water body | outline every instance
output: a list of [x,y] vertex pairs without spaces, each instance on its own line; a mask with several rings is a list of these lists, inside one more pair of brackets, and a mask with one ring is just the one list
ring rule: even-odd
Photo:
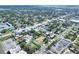
[[70,21],[77,23],[79,23],[79,16],[74,18]]

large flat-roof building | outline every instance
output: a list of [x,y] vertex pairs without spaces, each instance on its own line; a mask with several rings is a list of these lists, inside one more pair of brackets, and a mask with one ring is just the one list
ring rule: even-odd
[[54,47],[53,45],[50,50],[52,51],[60,54],[61,53],[67,48],[68,48],[68,47],[71,43],[72,42],[68,39],[62,39],[56,43]]

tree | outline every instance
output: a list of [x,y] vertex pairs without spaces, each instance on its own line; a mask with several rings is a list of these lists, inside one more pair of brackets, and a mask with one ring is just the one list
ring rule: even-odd
[[46,37],[44,40],[45,44],[49,43],[48,42],[48,39]]
[[74,42],[75,44],[79,46],[79,37],[77,37]]
[[25,42],[21,42],[23,43],[20,43],[20,47],[23,48],[24,48],[24,47],[26,43]]
[[21,35],[27,35],[27,32],[23,31],[22,33],[21,31]]
[[6,33],[11,31],[8,29],[4,29],[0,32],[2,33]]

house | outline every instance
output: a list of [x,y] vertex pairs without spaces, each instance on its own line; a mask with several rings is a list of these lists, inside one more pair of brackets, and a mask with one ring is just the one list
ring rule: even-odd
[[27,43],[28,43],[32,40],[33,36],[27,35],[24,36],[24,37]]
[[13,31],[17,34],[19,34],[25,29],[19,28]]
[[24,35],[16,35],[15,39],[21,41],[26,40],[24,41],[28,43],[32,40],[33,36],[31,36],[27,34],[27,35],[22,36]]

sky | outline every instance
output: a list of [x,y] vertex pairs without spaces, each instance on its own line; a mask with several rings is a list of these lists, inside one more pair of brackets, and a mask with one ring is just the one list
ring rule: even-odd
[[0,5],[75,5],[79,4],[79,0],[0,0]]

